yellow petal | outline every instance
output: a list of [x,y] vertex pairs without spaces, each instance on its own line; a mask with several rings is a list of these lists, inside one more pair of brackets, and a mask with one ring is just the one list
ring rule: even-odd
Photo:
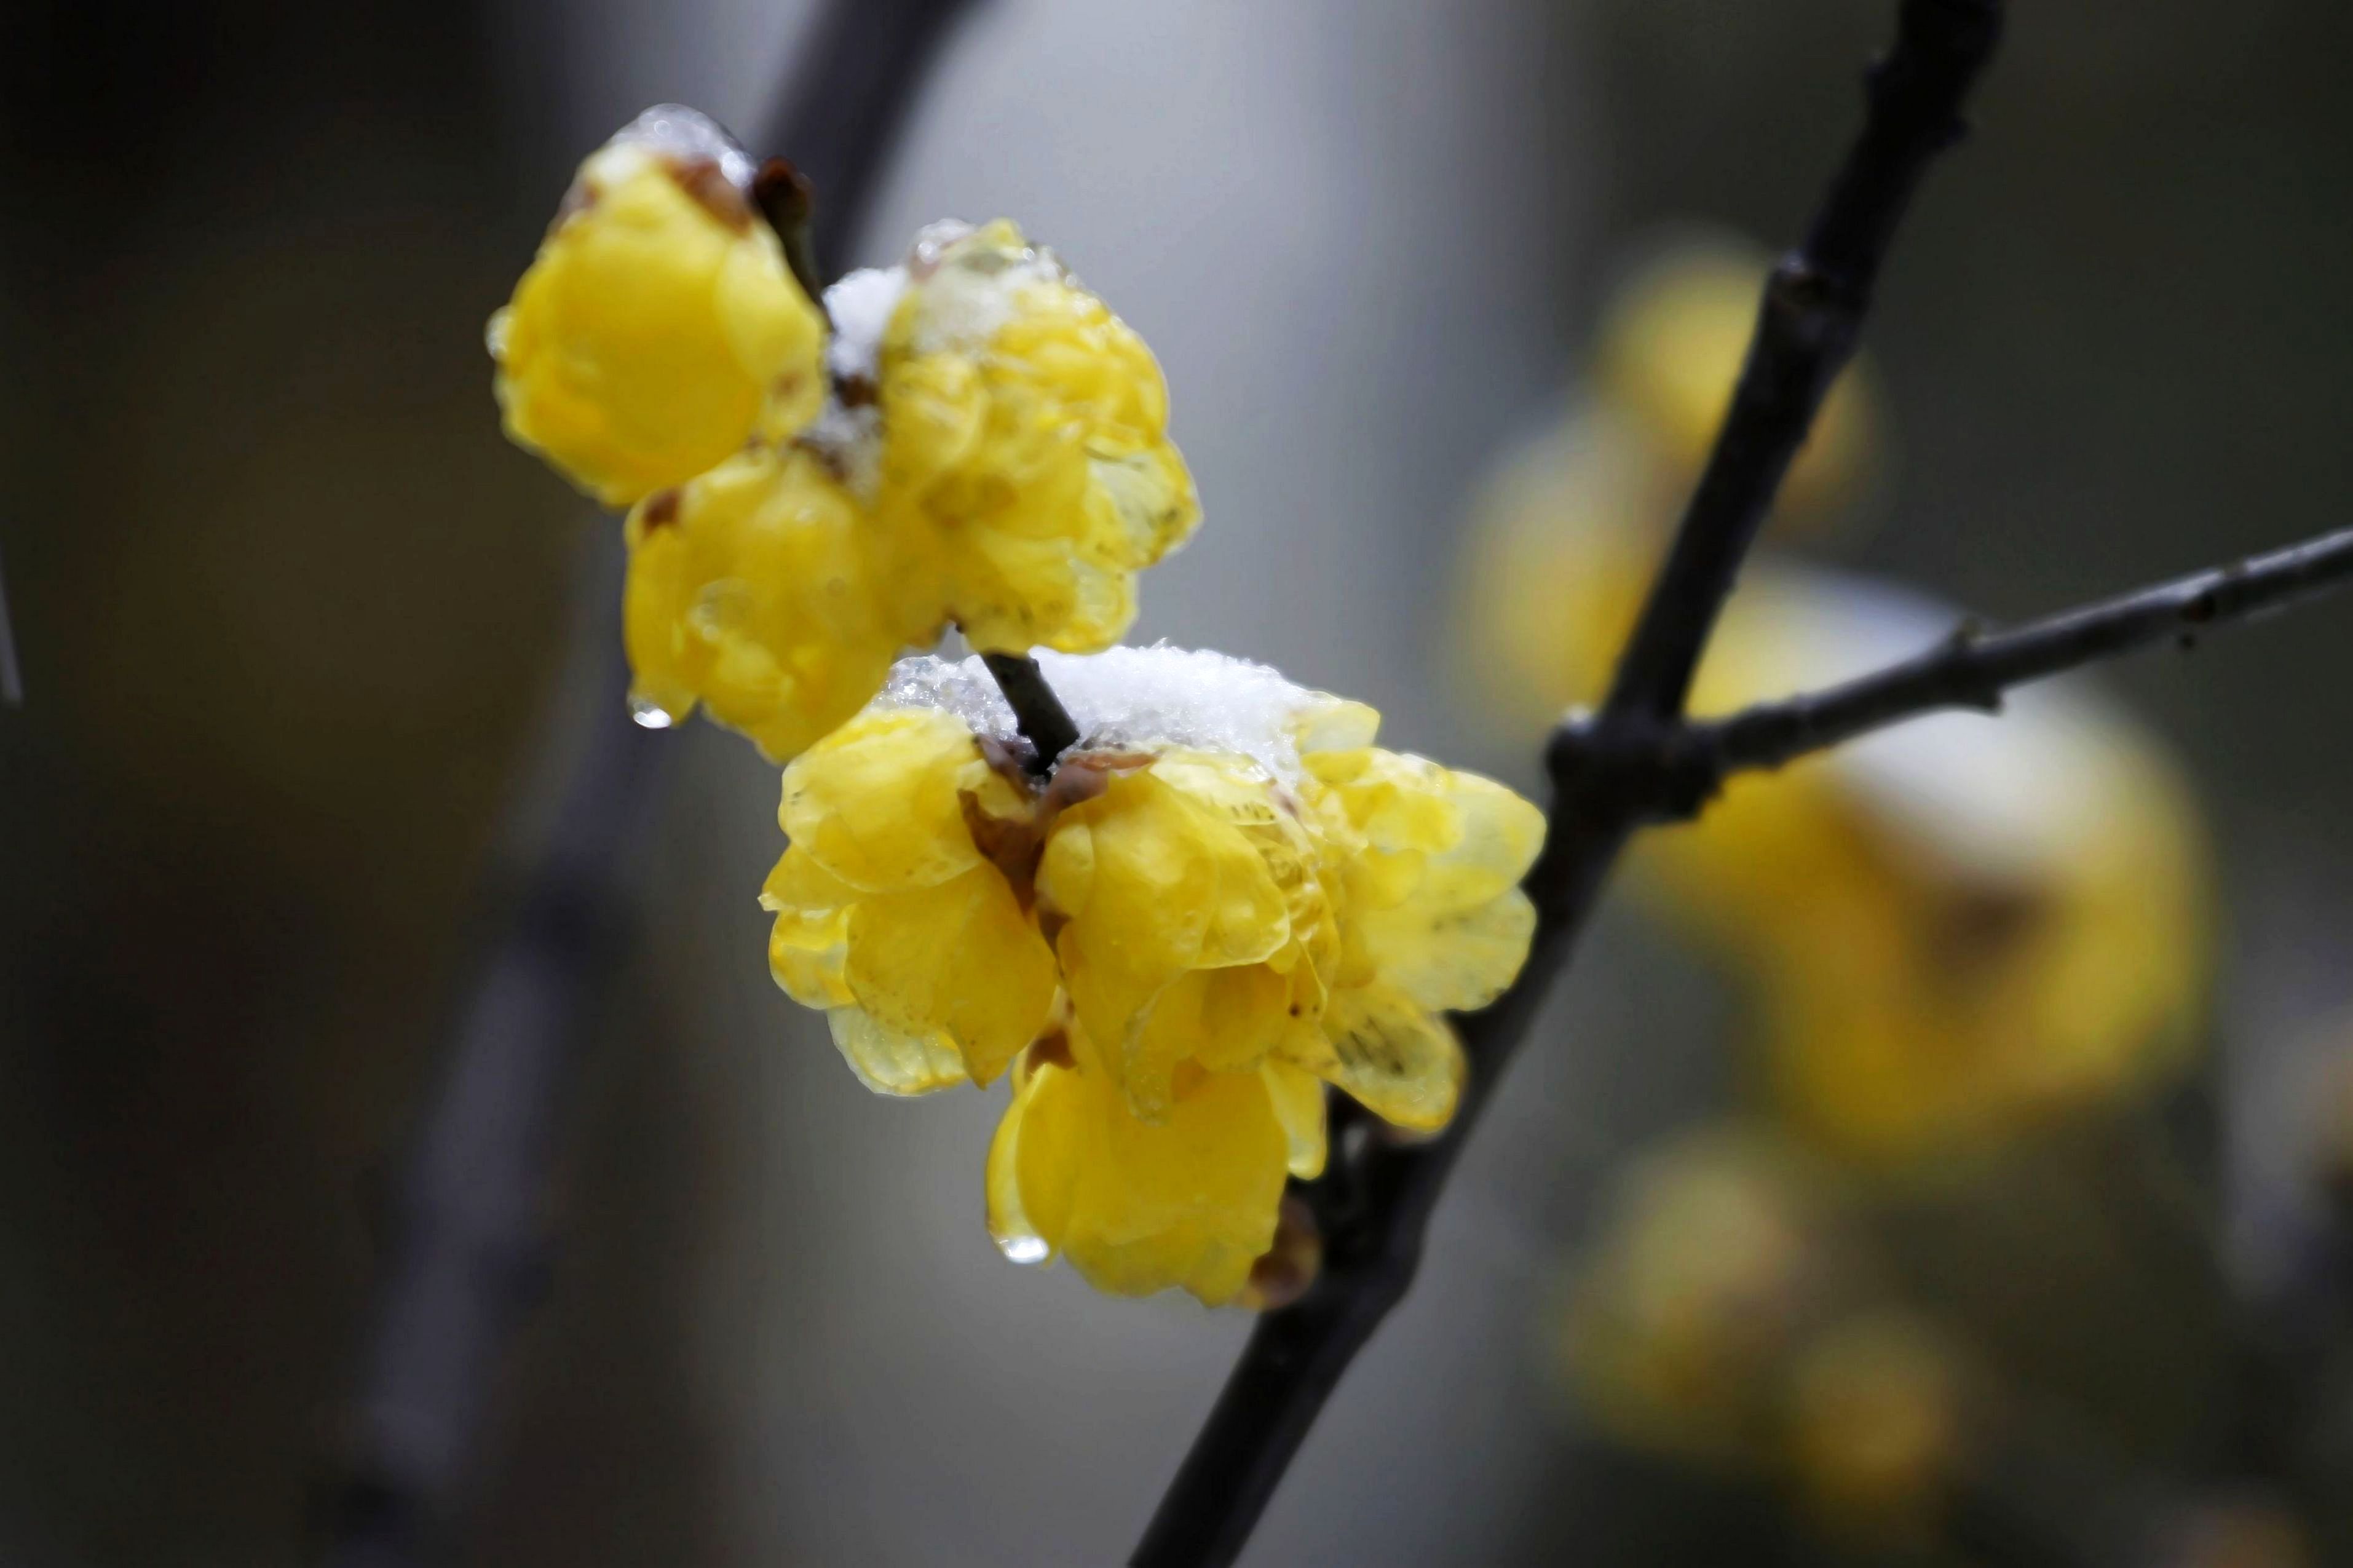
[[1461,907],[1492,899],[1519,885],[1541,849],[1546,827],[1539,808],[1501,784],[1479,775],[1447,769],[1448,793],[1460,817],[1461,835],[1451,846],[1430,857],[1417,897],[1433,906]]
[[871,709],[807,751],[786,770],[780,820],[790,838],[828,871],[860,891],[887,892],[934,885],[970,869],[982,860],[965,824],[959,789],[987,772],[976,744],[964,722],[945,713],[926,709]]
[[1270,1059],[1260,1066],[1277,1118],[1284,1130],[1288,1145],[1288,1169],[1291,1176],[1310,1181],[1322,1174],[1326,1160],[1326,1089],[1320,1077],[1289,1062]]
[[1303,759],[1313,775],[1332,789],[1350,820],[1374,847],[1385,851],[1441,852],[1460,842],[1464,824],[1445,769],[1421,758],[1368,747],[1356,750],[1313,752]]
[[1039,1033],[1050,1013],[1058,983],[1053,955],[995,866],[982,864],[935,886],[863,896],[849,914],[846,980],[860,1006],[885,1027],[914,1037],[947,1036],[961,1051],[970,1077],[986,1086]]
[[804,853],[789,849],[766,879],[760,904],[776,915],[769,944],[770,970],[779,984],[792,998],[807,1006],[827,1009],[848,1005],[855,1000],[845,977],[850,906],[858,895],[820,868]]
[[1366,950],[1382,978],[1425,1009],[1465,1011],[1487,1005],[1514,981],[1525,962],[1535,924],[1535,910],[1526,895],[1515,888],[1469,908],[1437,908],[1417,902],[1367,913],[1361,917]]
[[1134,1113],[1149,1122],[1164,1119],[1173,1098],[1177,1066],[1190,1060],[1216,1072],[1252,1067],[1282,1041],[1291,1022],[1291,984],[1264,963],[1191,971],[1169,984],[1142,1010],[1140,1024],[1125,1044],[1118,1075]]
[[963,1057],[946,1035],[915,1036],[892,1031],[856,1006],[832,1008],[827,1015],[834,1044],[862,1083],[875,1093],[901,1097],[927,1094],[968,1081]]
[[1454,1112],[1466,1066],[1461,1046],[1451,1028],[1394,987],[1377,984],[1335,992],[1324,1019],[1324,1049],[1301,1063],[1394,1125],[1417,1131],[1433,1131],[1443,1127]]
[[1009,1110],[992,1156],[992,1225],[1016,1247],[1031,1235],[1064,1255],[1095,1287],[1119,1295],[1145,1295],[1179,1286],[1212,1306],[1233,1298],[1272,1239],[1291,1147],[1260,1074],[1210,1074],[1176,1104],[1167,1122],[1155,1127],[1133,1118],[1115,1086],[1098,1075],[1046,1067],[1036,1073]]

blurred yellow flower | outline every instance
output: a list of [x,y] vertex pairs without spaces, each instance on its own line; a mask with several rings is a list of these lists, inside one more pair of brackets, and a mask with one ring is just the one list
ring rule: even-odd
[[750,161],[715,124],[693,111],[669,104],[649,111],[587,160],[511,304],[492,317],[488,339],[498,368],[494,387],[509,434],[606,503],[619,507],[712,468],[755,435],[786,435],[816,417],[824,395],[821,318],[787,269],[778,238],[749,203]]
[[[1788,1111],[1840,1150],[1885,1159],[1922,1154],[2138,1083],[2180,1060],[2202,990],[2207,890],[2197,816],[2186,789],[2157,745],[2080,683],[2020,693],[2000,720],[1950,715],[1913,723],[1771,775],[1737,778],[1697,823],[1644,836],[1632,859],[1641,890],[1673,921],[1712,940],[1752,978],[1771,1082]],[[1477,502],[1458,620],[1466,670],[1499,726],[1520,736],[1570,705],[1597,701],[1658,562],[1731,383],[1753,314],[1762,261],[1678,252],[1636,280],[1608,313],[1596,387],[1568,425],[1507,460]],[[1885,585],[1761,556],[1751,562],[1703,662],[1691,707],[1703,715],[1852,676],[1928,647],[1960,618]],[[1822,508],[1869,460],[1870,399],[1851,393],[1842,423],[1834,399],[1784,511]]]
[[[2203,995],[2211,895],[2199,818],[2184,780],[2151,737],[2085,686],[2061,683],[2013,693],[2000,716],[1953,713],[1913,722],[1772,775],[1736,779],[1698,824],[1651,836],[1638,861],[1655,906],[1737,962],[1754,984],[1770,1080],[1786,1112],[1830,1146],[1857,1158],[1900,1159],[1932,1153],[2127,1089],[2174,1069],[2185,1059]],[[1785,567],[1759,570],[1734,602],[1700,673],[1694,706],[1704,714],[1848,677],[1927,647],[1957,617],[1884,586]]]
[[1954,1353],[1944,1337],[1915,1314],[1883,1308],[1858,1314],[1823,1332],[1797,1357],[1788,1397],[1787,1463],[1805,1508],[1822,1525],[1849,1535],[1907,1535],[1936,1517],[1962,1465],[1961,1380]]
[[1627,1171],[1575,1279],[1565,1324],[1567,1363],[1587,1414],[1627,1445],[1706,1465],[1785,1478],[1817,1522],[1847,1533],[1883,1534],[1910,1529],[1930,1519],[1962,1460],[1960,1366],[1945,1337],[1915,1313],[1894,1302],[1875,1275],[1858,1224],[1831,1172],[1767,1128],[1715,1126],[1685,1135],[1646,1154]]
[[[1596,358],[1596,395],[1624,411],[1648,445],[1670,488],[1680,489],[1704,462],[1726,409],[1754,330],[1772,260],[1763,250],[1732,235],[1705,233],[1663,244],[1614,291],[1600,326]],[[1881,413],[1870,361],[1857,359],[1833,386],[1782,487],[1776,516],[1786,531],[1819,532],[1852,500],[1879,461]]]
[[763,893],[776,919],[770,955],[779,983],[798,1001],[828,1011],[836,1043],[871,1088],[905,1095],[993,1077],[1029,1047],[989,1166],[989,1224],[1009,1255],[1033,1261],[1060,1253],[1100,1288],[1134,1295],[1180,1285],[1208,1302],[1232,1299],[1271,1242],[1285,1174],[1313,1175],[1324,1161],[1323,1083],[1335,1084],[1398,1127],[1434,1131],[1451,1116],[1464,1065],[1441,1010],[1482,1005],[1508,985],[1525,959],[1535,912],[1516,885],[1541,844],[1542,814],[1497,784],[1370,747],[1378,715],[1222,655],[1156,648],[1043,661],[1083,737],[1040,786],[1017,767],[1013,720],[977,662],[906,661],[878,702],[786,768],[783,821],[791,842]]
[[1637,1446],[1717,1464],[1764,1463],[1774,1449],[1777,1384],[1802,1340],[1832,1312],[1849,1280],[1843,1245],[1817,1174],[1801,1153],[1761,1131],[1712,1128],[1674,1139],[1641,1158],[1620,1179],[1599,1235],[1579,1266],[1566,1321],[1567,1363],[1588,1413],[1609,1431]]

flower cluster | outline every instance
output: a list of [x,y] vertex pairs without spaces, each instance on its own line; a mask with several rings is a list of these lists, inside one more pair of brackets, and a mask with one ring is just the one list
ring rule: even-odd
[[989,1224],[1008,1255],[1033,1262],[1060,1253],[1100,1288],[1130,1295],[1180,1286],[1208,1303],[1233,1299],[1272,1243],[1285,1174],[1314,1175],[1324,1162],[1324,1084],[1337,1086],[1397,1127],[1430,1131],[1451,1117],[1464,1065],[1440,1011],[1481,1006],[1506,987],[1525,959],[1535,912],[1517,886],[1543,836],[1541,813],[1499,784],[1371,746],[1378,715],[1222,655],[1155,648],[1044,662],[1083,736],[1040,786],[1018,766],[1012,718],[976,662],[906,662],[875,704],[786,768],[781,817],[791,844],[766,884],[776,978],[797,1001],[828,1011],[835,1041],[861,1080],[884,1094],[918,1094],[1014,1070],[1014,1096],[988,1160]]
[[787,758],[858,711],[902,648],[932,644],[952,620],[984,652],[1096,651],[1116,642],[1135,617],[1134,575],[1185,541],[1199,517],[1188,473],[1166,434],[1166,392],[1156,366],[1138,336],[1008,222],[975,228],[946,223],[924,230],[904,266],[853,273],[826,291],[836,331],[828,350],[832,397],[818,420],[786,447],[751,450],[681,487],[651,495],[632,512],[626,630],[640,700],[675,719],[702,704],[778,759]]
[[[490,332],[508,431],[607,503],[629,506],[624,625],[638,720],[660,728],[702,707],[782,762],[787,850],[765,883],[773,973],[792,997],[827,1012],[837,1046],[870,1088],[906,1096],[1012,1074],[1013,1099],[988,1160],[988,1223],[1008,1255],[1035,1262],[1060,1253],[1098,1287],[1132,1295],[1181,1286],[1206,1302],[1272,1299],[1313,1272],[1314,1235],[1278,1231],[1285,1179],[1322,1170],[1327,1084],[1402,1129],[1433,1131],[1452,1115],[1465,1063],[1441,1012],[1493,1000],[1525,962],[1535,911],[1517,885],[1541,842],[1542,815],[1501,785],[1371,746],[1378,715],[1222,655],[1113,648],[1136,616],[1135,576],[1186,541],[1199,517],[1189,473],[1167,437],[1166,386],[1142,340],[1010,222],[927,228],[902,265],[849,274],[811,303],[761,211],[750,160],[700,114],[654,109],[587,161],[536,260]],[[1045,654],[1082,738],[1060,758],[1037,758],[979,662],[894,661],[954,627],[984,653]]]
[[782,761],[857,713],[903,649],[931,645],[953,622],[982,651],[1098,651],[1117,641],[1136,615],[1134,576],[1184,542],[1199,518],[1190,476],[1166,433],[1166,388],[1141,338],[1009,222],[927,228],[902,266],[851,273],[826,291],[822,316],[788,272],[778,238],[752,207],[750,162],[702,116],[672,107],[651,111],[586,163],[537,259],[490,332],[509,431],[608,503],[630,505],[625,631],[641,719],[667,725],[702,706]]

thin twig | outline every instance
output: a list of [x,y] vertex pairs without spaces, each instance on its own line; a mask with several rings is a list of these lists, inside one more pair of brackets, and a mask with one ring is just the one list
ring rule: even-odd
[[1031,744],[1032,755],[1026,763],[1029,772],[1041,777],[1050,771],[1057,758],[1081,739],[1076,726],[1046,680],[1035,660],[1027,656],[991,652],[981,656],[1014,714],[1019,733]]
[[[1525,882],[1540,919],[1521,979],[1492,1006],[1455,1021],[1471,1066],[1457,1117],[1439,1139],[1415,1146],[1369,1139],[1345,1177],[1335,1171],[1306,1188],[1324,1233],[1324,1272],[1301,1302],[1262,1319],[1132,1558],[1134,1568],[1221,1568],[1238,1556],[1327,1396],[1416,1274],[1430,1213],[1504,1066],[1527,1033],[1626,838],[1647,809],[1617,790],[1617,780],[1557,754],[1546,848]],[[1603,714],[1617,733],[1672,727],[1722,602],[1832,376],[1852,350],[1881,259],[1926,165],[1959,133],[1958,106],[1999,38],[2000,0],[1904,0],[1894,49],[1870,75],[1867,119],[1803,245],[1776,270],[1727,419],[1620,664]],[[1352,1198],[1345,1213],[1331,1198],[1345,1188]]]
[[[607,694],[591,733],[565,777],[561,802],[459,1009],[444,1079],[420,1123],[395,1202],[394,1237],[332,1510],[332,1561],[341,1568],[395,1568],[438,1558],[476,1461],[483,1419],[507,1346],[543,1291],[551,1248],[543,1208],[569,1089],[579,1075],[599,991],[628,946],[630,848],[654,805],[663,744],[631,725],[623,712],[617,584],[597,573],[603,604],[584,620],[597,689]],[[837,273],[923,70],[966,0],[831,0],[798,58],[768,135],[826,187],[829,220],[816,245],[817,265]]]
[[2302,597],[2342,587],[2353,577],[2353,529],[2346,529],[2241,562],[2186,576],[2011,629],[1992,633],[1969,626],[1915,658],[1821,691],[1755,705],[1723,719],[1689,726],[1669,767],[1696,767],[1716,779],[1736,771],[1778,768],[1797,758],[1933,711],[1959,707],[1998,712],[2003,692],[2012,687],[2170,639],[2191,640],[2210,627],[2258,616]]

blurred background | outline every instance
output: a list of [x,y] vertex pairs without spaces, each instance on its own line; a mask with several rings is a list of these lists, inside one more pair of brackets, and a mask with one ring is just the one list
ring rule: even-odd
[[[457,991],[491,929],[481,916],[596,688],[565,642],[611,575],[618,530],[499,434],[481,338],[582,154],[649,102],[681,101],[756,134],[809,17],[802,0],[185,4],[140,17],[33,0],[0,16],[0,545],[28,694],[0,733],[0,1563],[290,1564],[314,1555],[384,1253],[374,1202],[438,1083]],[[1437,1221],[1422,1280],[1334,1399],[1255,1540],[1250,1563],[2353,1562],[2346,1275],[2329,1192],[2353,1192],[2353,741],[2341,694],[2353,634],[2340,603],[2216,639],[1737,791],[1721,818],[1641,855],[1499,1098]],[[1147,584],[1138,637],[1225,648],[1380,706],[1388,742],[1487,769],[1531,792],[1546,714],[1589,689],[1722,396],[1758,257],[1792,238],[1857,118],[1856,71],[1890,31],[1882,0],[1282,0],[1260,5],[976,0],[923,89],[855,253],[885,261],[929,218],[1008,215],[1059,250],[1158,351],[1208,526]],[[778,850],[776,775],[736,738],[699,724],[677,732],[628,950],[565,1112],[549,1293],[507,1365],[476,1478],[465,1561],[491,1564],[1103,1563],[1128,1550],[1250,1326],[1182,1298],[1127,1304],[1001,1261],[981,1225],[980,1170],[997,1097],[870,1097],[765,974],[758,882]],[[2339,86],[2353,13],[2322,0],[2021,6],[1964,150],[1936,172],[1889,269],[1862,370],[1799,479],[1707,682],[1713,701],[1767,694],[1925,643],[1959,609],[2010,619],[2342,524],[2352,486],[2352,126]]]

